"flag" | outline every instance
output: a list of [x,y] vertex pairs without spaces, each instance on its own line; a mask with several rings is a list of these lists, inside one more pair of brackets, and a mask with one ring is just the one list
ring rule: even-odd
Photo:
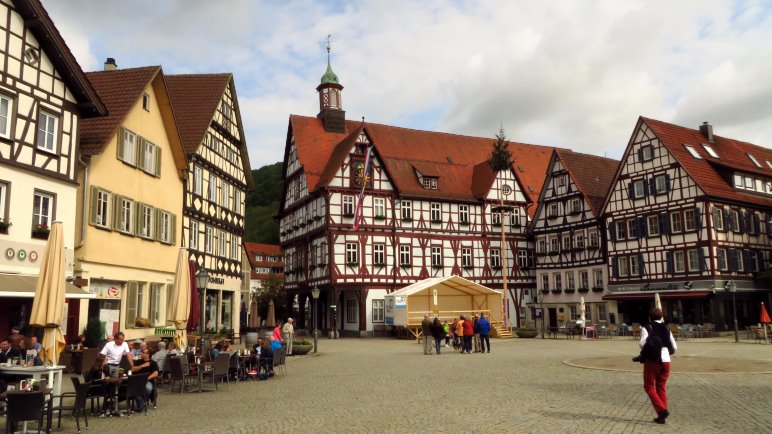
[[365,157],[364,167],[364,171],[362,175],[362,185],[355,210],[354,220],[353,225],[353,229],[357,230],[359,227],[361,216],[362,207],[364,196],[366,186],[368,181],[367,177],[370,170],[371,158],[372,150],[372,146],[368,146]]

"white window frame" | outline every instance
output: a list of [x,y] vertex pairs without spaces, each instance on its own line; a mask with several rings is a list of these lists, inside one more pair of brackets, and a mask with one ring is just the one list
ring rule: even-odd
[[163,325],[160,316],[161,308],[162,290],[165,285],[161,283],[149,283],[149,303],[148,318],[151,322],[151,326],[159,326]]
[[692,146],[685,144],[684,145],[685,149],[696,159],[702,159],[702,158],[695,148],[692,147]]
[[575,198],[570,201],[571,211],[574,213],[580,213],[581,211],[581,203],[580,199],[576,198]]
[[745,263],[744,259],[743,250],[741,249],[737,249],[736,252],[735,256],[737,259],[737,271],[743,273],[741,272],[745,272]]
[[[101,189],[97,189],[96,200],[95,221],[95,225],[104,228],[110,228],[110,211],[112,207],[112,194],[109,192]],[[0,210],[4,209],[3,204],[0,204]]]
[[687,232],[696,230],[695,213],[694,209],[685,209],[684,212],[683,224],[684,230]]
[[739,232],[739,212],[736,210],[730,209],[729,212],[729,218],[731,222],[732,230],[734,232]]
[[528,252],[525,250],[518,250],[518,264],[519,268],[523,269],[528,268],[529,264],[528,263]]
[[682,233],[684,228],[682,215],[680,211],[675,211],[670,213],[670,229],[671,233]]
[[342,213],[344,217],[353,217],[354,213],[354,195],[342,195]]
[[638,256],[631,256],[628,261],[629,265],[629,272],[630,276],[636,276],[640,275]]
[[550,252],[554,254],[555,254],[559,252],[560,242],[558,238],[559,237],[552,237],[550,240]]
[[[199,166],[193,166],[193,192],[201,197],[202,194],[202,187],[203,169]],[[125,144],[124,147],[125,149]]]
[[354,265],[359,263],[358,250],[358,244],[355,242],[348,242],[345,244],[346,248],[345,254],[346,256],[346,265]]
[[38,115],[38,119],[36,145],[38,149],[44,150],[48,152],[57,152],[58,142],[58,132],[60,120],[58,116],[47,110],[41,109]]
[[683,250],[677,250],[673,252],[673,256],[674,272],[677,273],[684,273],[686,270],[686,256]]
[[700,271],[699,257],[698,250],[694,249],[687,251],[687,256],[689,271],[695,272],[696,271]]
[[462,267],[467,268],[472,267],[472,248],[470,247],[462,247],[461,251]]
[[537,241],[537,248],[538,246],[537,252],[539,253],[546,254],[547,252],[547,244],[546,239],[542,238]]
[[[14,99],[8,95],[0,93],[0,136],[4,138],[11,139],[12,123],[14,120],[13,112],[14,104]],[[4,128],[1,127],[2,121],[6,122]]]
[[598,269],[593,270],[594,279],[593,277],[594,283],[594,287],[598,288],[602,288],[603,286],[603,271],[599,269]]
[[562,237],[562,251],[565,252],[569,252],[571,249],[571,238],[570,234],[563,234]]
[[637,218],[633,219],[627,220],[627,230],[628,238],[632,239],[634,238],[638,238],[639,227],[638,226],[638,219]]
[[553,203],[549,205],[548,210],[548,218],[555,218],[559,216],[559,208],[557,203]]
[[119,222],[119,231],[124,233],[131,234],[133,233],[134,224],[134,220],[136,217],[136,205],[134,201],[128,198],[121,196],[119,206],[120,211]]
[[159,222],[160,225],[158,229],[159,235],[159,241],[166,243],[171,243],[171,234],[173,229],[171,226],[172,214],[166,211],[161,210],[159,211],[160,215]]
[[217,254],[221,257],[228,258],[228,250],[227,245],[228,239],[226,230],[220,230],[218,240],[219,248]]
[[717,257],[717,266],[720,271],[728,271],[728,261],[727,250],[724,248],[717,248],[716,259]]
[[386,217],[385,206],[385,200],[386,199],[377,197],[373,199],[374,217],[379,218],[384,218]]
[[209,176],[207,194],[207,199],[211,202],[217,203],[217,189],[218,179],[216,175],[211,172],[210,171]]
[[585,248],[585,237],[583,233],[579,233],[575,235],[574,240],[574,245],[576,248],[583,249]]
[[401,219],[404,221],[412,220],[412,202],[410,201],[403,200],[400,202],[401,214]]
[[490,251],[490,260],[491,266],[494,270],[495,269],[501,268],[501,250],[498,248],[491,248]]
[[660,236],[659,227],[659,219],[658,215],[651,215],[646,218],[647,222],[648,229],[647,231],[649,236]]
[[400,262],[400,266],[406,266],[411,265],[411,246],[407,244],[402,244],[399,246]]
[[214,238],[213,229],[211,226],[206,226],[205,229],[205,253],[210,254],[212,254],[214,249],[214,243],[213,236]]
[[638,180],[633,182],[633,187],[634,199],[640,199],[644,197],[645,195],[645,180]]
[[655,194],[662,194],[667,192],[667,179],[666,175],[660,175],[655,177]]
[[626,223],[624,220],[620,220],[615,222],[616,226],[616,239],[618,240],[622,240],[626,239]]
[[719,230],[724,230],[725,227],[723,219],[723,209],[716,207],[714,207],[711,213],[712,214],[713,222],[714,229]]
[[385,265],[385,244],[378,243],[373,245],[373,265]]
[[[33,198],[33,227],[37,225],[44,225],[50,229],[53,217],[53,209],[55,201],[55,196],[44,192],[35,191]],[[47,212],[42,211],[47,207]]]
[[221,199],[220,204],[223,208],[230,209],[230,185],[223,179],[221,182]]
[[746,153],[746,154],[751,161],[759,168],[762,168],[762,166],[758,160],[751,154],[750,153]]
[[549,274],[546,274],[546,273],[542,275],[542,290],[549,290],[550,288]]
[[653,159],[654,157],[654,151],[653,146],[649,145],[645,145],[647,146],[642,146],[641,151],[642,160],[645,162],[645,161],[649,161]]
[[568,271],[564,274],[566,274],[566,288],[569,289],[576,289],[575,279],[575,275],[573,271]]
[[443,267],[442,248],[441,246],[431,246],[431,264],[433,268]]
[[589,245],[593,247],[599,247],[599,235],[597,231],[593,231],[589,233]]
[[198,250],[198,239],[199,237],[198,222],[190,219],[189,224],[189,248],[194,250]]
[[140,204],[140,212],[139,216],[140,220],[140,228],[138,235],[143,238],[149,239],[153,239],[154,229],[154,208],[148,205],[144,204]]
[[438,222],[442,220],[441,205],[438,203],[431,203],[430,206],[430,217],[432,222]]
[[589,289],[589,272],[585,270],[579,272],[580,282],[580,288]]
[[618,275],[621,277],[627,277],[628,275],[628,258],[625,256],[619,256],[617,261]]
[[235,234],[231,234],[231,253],[230,258],[233,259],[239,259],[240,247],[239,237]]
[[161,175],[156,172],[156,166],[158,157],[160,150],[157,146],[150,142],[144,139],[143,144],[143,156],[142,169],[146,172],[152,175]]
[[558,175],[556,178],[557,187],[564,187],[566,183],[565,175]]
[[557,290],[561,290],[563,289],[562,282],[562,273],[558,272],[554,272],[553,275],[554,289]]
[[372,302],[372,323],[385,323],[385,301],[382,299],[373,299]]
[[469,206],[467,205],[459,205],[459,222],[462,223],[469,223]]
[[234,212],[240,215],[242,213],[242,209],[241,192],[238,188],[234,188],[234,195],[233,208]]
[[127,129],[123,129],[122,132],[123,136],[122,141],[122,155],[120,156],[120,160],[132,166],[136,166],[138,140],[138,136],[133,132]]

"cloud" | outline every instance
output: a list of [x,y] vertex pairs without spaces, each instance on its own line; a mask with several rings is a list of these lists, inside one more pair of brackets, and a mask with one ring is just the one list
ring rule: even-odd
[[319,111],[315,88],[326,66],[323,36],[333,32],[332,66],[344,85],[343,102],[349,118],[416,128],[492,137],[501,121],[511,140],[559,146],[601,155],[621,156],[639,114],[694,127],[706,119],[715,125],[716,133],[768,146],[772,134],[770,97],[772,93],[772,61],[770,9],[766,4],[716,1],[472,1],[459,2],[405,1],[322,2],[306,1],[273,2],[267,1],[102,1],[72,0],[65,2],[43,1],[84,69],[98,69],[105,57],[116,57],[120,67],[162,64],[166,72],[234,72],[253,168],[282,160],[289,113],[313,116]]

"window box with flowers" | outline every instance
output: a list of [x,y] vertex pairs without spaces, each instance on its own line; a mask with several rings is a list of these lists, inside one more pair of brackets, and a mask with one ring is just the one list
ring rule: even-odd
[[375,215],[374,218],[374,220],[378,221],[382,221],[386,219],[385,215]]
[[594,250],[598,250],[599,247],[596,245],[588,245],[587,248],[587,250],[594,251]]
[[589,288],[578,288],[578,292],[581,293],[585,293],[589,292]]
[[593,292],[603,292],[604,288],[602,287],[598,287],[594,286],[592,289]]
[[48,226],[43,224],[36,224],[32,229],[31,237],[38,239],[48,239],[49,234],[50,230]]
[[9,230],[9,229],[12,225],[13,224],[9,221],[11,220],[0,219],[0,234],[8,234]]
[[473,270],[474,268],[474,266],[472,265],[464,265],[462,268],[465,270]]

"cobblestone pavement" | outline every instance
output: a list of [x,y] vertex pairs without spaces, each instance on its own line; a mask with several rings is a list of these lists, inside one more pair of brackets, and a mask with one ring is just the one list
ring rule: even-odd
[[[492,353],[463,355],[444,348],[443,355],[423,356],[422,346],[411,341],[382,338],[319,340],[319,355],[288,358],[286,377],[280,374],[268,381],[232,383],[218,392],[176,394],[161,392],[158,410],[128,418],[90,419],[92,433],[137,431],[173,433],[214,432],[309,432],[342,433],[379,432],[412,433],[423,432],[604,433],[608,432],[751,433],[772,432],[772,374],[673,374],[669,382],[670,416],[667,426],[653,424],[654,413],[641,387],[641,373],[584,369],[565,365],[562,360],[601,356],[631,356],[637,353],[636,341],[622,338],[606,341],[520,339],[494,340]],[[772,362],[772,345],[689,341],[679,343],[679,355],[748,359]],[[74,431],[74,421],[67,421],[64,430]],[[630,362],[634,370],[641,366]]]

